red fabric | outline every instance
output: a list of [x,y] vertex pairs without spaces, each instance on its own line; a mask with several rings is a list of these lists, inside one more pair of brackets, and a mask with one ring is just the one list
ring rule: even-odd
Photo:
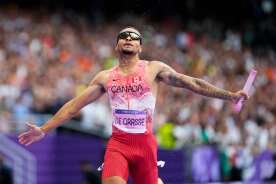
[[102,175],[102,179],[114,176],[118,176],[122,177],[127,182],[129,174],[131,175],[135,184],[157,184],[158,175],[157,162],[157,143],[155,138],[153,134],[127,134],[113,133],[113,134],[109,141],[105,155],[103,171]]

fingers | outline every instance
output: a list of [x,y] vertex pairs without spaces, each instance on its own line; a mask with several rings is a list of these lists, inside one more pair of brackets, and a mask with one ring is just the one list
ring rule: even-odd
[[[31,130],[24,132],[19,135],[18,137],[19,143],[24,144],[25,145],[27,140],[29,139],[31,134]],[[29,128],[32,129],[33,129],[33,125],[29,123],[26,123]]]
[[[23,137],[31,133],[29,132],[31,131],[29,131],[21,133],[18,137],[19,138]],[[34,126],[35,125],[29,124],[31,123],[26,123],[26,125],[32,129]]]
[[36,127],[37,126],[31,123],[28,123],[27,121],[26,125],[30,128],[32,129]]
[[33,140],[29,138],[29,139],[22,140],[20,143],[23,145],[27,146],[33,143],[34,141]]
[[24,137],[19,138],[19,143],[24,145],[29,142],[31,141],[31,139],[29,135],[25,135]]
[[246,93],[242,91],[240,94],[243,96],[244,100],[248,100],[249,99],[249,95]]
[[246,100],[248,100],[250,96],[247,94],[246,95]]
[[236,103],[242,98],[244,100],[248,100],[249,98],[249,96],[246,92],[242,91],[238,91],[237,93],[236,91],[234,98],[233,97],[233,102]]
[[35,141],[36,141],[38,137],[37,136],[39,135],[36,135],[36,131],[35,131],[37,127],[37,126],[31,123],[26,123],[27,127],[28,125],[29,130],[20,134],[18,137],[18,139],[19,143],[27,146],[31,144]]
[[19,143],[25,145],[30,142],[32,141],[32,139],[31,132],[29,131],[27,132],[25,132],[19,135],[18,138]]
[[28,134],[25,135],[20,137],[19,139],[19,143],[27,146],[31,144],[35,141],[35,138]]
[[29,135],[29,131],[27,132],[22,133],[18,136],[19,140],[21,138],[23,138]]

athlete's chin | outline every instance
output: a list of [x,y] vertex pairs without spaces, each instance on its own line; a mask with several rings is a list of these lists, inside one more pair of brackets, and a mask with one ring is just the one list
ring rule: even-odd
[[127,55],[134,55],[137,53],[135,51],[128,49],[123,49],[121,52],[122,54]]

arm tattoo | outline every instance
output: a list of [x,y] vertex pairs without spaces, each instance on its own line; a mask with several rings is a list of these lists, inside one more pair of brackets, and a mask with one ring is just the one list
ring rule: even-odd
[[226,100],[230,100],[233,99],[233,93],[230,92],[217,87],[203,80],[195,78],[190,77],[186,77],[184,78],[181,74],[175,73],[170,73],[164,73],[163,77],[164,82],[170,85],[177,87],[186,88],[194,92],[204,96],[212,97]]
[[211,97],[218,98],[226,100],[230,100],[233,99],[233,93],[229,91],[227,91],[223,89],[216,87],[209,83],[203,80],[199,79],[195,79],[196,86],[198,87],[197,93],[198,93],[205,96]]
[[172,85],[176,87],[182,87],[187,88],[192,90],[193,88],[192,84],[184,81],[179,74],[174,73],[170,73],[168,76],[168,80],[170,85]]

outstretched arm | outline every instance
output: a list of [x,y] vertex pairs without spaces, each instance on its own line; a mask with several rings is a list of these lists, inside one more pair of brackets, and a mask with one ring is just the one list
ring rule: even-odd
[[80,95],[74,98],[62,106],[60,110],[46,123],[41,127],[42,131],[46,133],[59,126],[73,117],[79,112],[81,108],[82,108],[86,105],[94,101],[100,97],[104,92],[104,88],[98,84],[93,84],[89,86]]
[[105,89],[102,83],[103,73],[101,72],[95,77],[87,88],[78,96],[74,98],[62,106],[58,112],[49,120],[42,126],[38,127],[35,125],[28,123],[29,130],[19,135],[19,142],[22,144],[28,145],[43,138],[44,137],[46,133],[59,126],[63,124],[77,114],[81,108],[90,103],[94,101],[104,94],[105,90]]
[[239,91],[235,93],[216,87],[213,85],[204,80],[188,76],[177,72],[166,64],[159,62],[157,62],[158,68],[157,79],[169,85],[177,87],[186,88],[194,92],[204,96],[212,97],[221,99],[226,100],[230,100],[235,101],[242,97],[246,99],[249,97],[244,93],[240,91]]

